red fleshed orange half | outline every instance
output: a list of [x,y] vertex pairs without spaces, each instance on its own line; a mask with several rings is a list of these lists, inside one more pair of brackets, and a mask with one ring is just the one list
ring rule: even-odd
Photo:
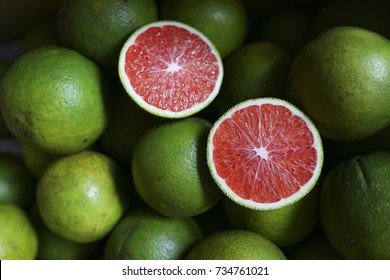
[[280,208],[300,199],[313,188],[319,177],[323,162],[323,150],[320,135],[311,120],[296,107],[284,100],[272,98],[261,98],[245,101],[235,106],[221,117],[213,126],[209,134],[208,147],[208,164],[213,177],[223,192],[238,204],[251,208],[264,210]]
[[202,33],[187,25],[178,22],[168,21],[159,21],[145,26],[133,33],[124,45],[120,54],[119,63],[119,73],[122,84],[128,93],[138,105],[153,114],[168,118],[181,118],[195,114],[207,106],[218,94],[222,82],[223,72],[223,65],[219,54],[211,42]]

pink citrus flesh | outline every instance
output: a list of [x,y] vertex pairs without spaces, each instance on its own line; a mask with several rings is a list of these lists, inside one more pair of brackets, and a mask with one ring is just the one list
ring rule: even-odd
[[259,98],[239,103],[223,115],[214,124],[209,134],[208,145],[208,165],[214,179],[223,192],[231,199],[241,205],[249,208],[263,210],[280,208],[298,200],[307,194],[315,185],[321,172],[323,161],[323,150],[320,135],[311,120],[301,111],[293,105],[284,100],[273,98]]
[[208,38],[192,27],[178,22],[170,21],[159,21],[145,26],[134,32],[125,43],[121,51],[119,59],[119,76],[125,89],[133,100],[142,108],[155,115],[168,118],[180,118],[192,115],[207,107],[218,94],[222,82],[223,72],[223,66],[219,53]]

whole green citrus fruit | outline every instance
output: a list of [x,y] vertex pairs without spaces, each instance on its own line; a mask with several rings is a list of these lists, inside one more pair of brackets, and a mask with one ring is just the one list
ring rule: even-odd
[[10,67],[5,76],[1,88],[1,108],[7,125],[13,134],[21,141],[31,146],[51,154],[67,154],[79,151],[87,147],[97,139],[106,127],[109,115],[109,99],[105,77],[99,67],[92,61],[73,50],[67,48],[51,46],[36,49],[23,55]]
[[13,204],[0,203],[0,260],[32,260],[36,258],[38,245],[38,238],[34,227],[26,213],[20,207]]
[[245,6],[241,0],[164,0],[160,9],[160,17],[165,20],[176,20],[187,24],[199,30],[211,40],[220,53],[221,57],[225,57],[245,41],[248,31],[248,16]]
[[55,233],[65,238],[76,242],[85,243],[99,240],[108,234],[126,211],[128,202],[127,191],[122,172],[118,165],[112,160],[106,156],[98,152],[90,151],[85,151],[61,158],[48,167],[38,182],[37,193],[37,204],[42,218],[46,225]]
[[256,210],[244,207],[228,199],[223,199],[225,213],[231,224],[237,229],[249,230],[257,233],[268,239],[280,247],[290,246],[299,242],[308,236],[317,224],[318,220],[318,201],[317,199],[318,195],[317,187],[300,200],[294,203],[275,210]]
[[221,199],[221,193],[211,176],[206,163],[206,143],[211,124],[203,119],[195,118],[188,118],[172,121],[163,122],[147,131],[138,142],[133,153],[132,172],[135,186],[142,199],[155,210],[165,215],[175,217],[183,217],[194,216],[206,211],[216,204]]
[[331,169],[325,176],[321,190],[320,201],[320,210],[322,226],[327,237],[336,250],[343,256],[348,259],[390,259],[390,209],[389,205],[390,197],[390,151],[379,151],[356,157],[338,164]]
[[217,97],[217,103],[220,113],[223,113],[238,103],[245,100],[262,97],[277,97],[281,98],[285,96],[285,83],[293,58],[291,54],[275,44],[261,41],[257,41],[243,45],[231,53],[224,61],[224,78],[219,95]]
[[179,218],[167,217],[148,208],[140,208],[131,212],[120,221],[111,234],[106,244],[105,251],[105,259],[156,260],[166,260],[183,259],[189,251],[196,243],[202,239],[203,235],[197,223],[191,217]]
[[102,240],[86,243],[80,243],[64,238],[53,232],[46,226],[41,217],[36,203],[33,205],[28,213],[36,229],[38,237],[38,247],[37,260],[86,260],[95,259],[100,251],[104,244]]
[[104,66],[116,69],[120,50],[122,46],[131,33],[141,26],[154,21],[158,20],[157,8],[154,0],[129,0],[125,1],[121,0],[64,0],[59,6],[57,14],[57,22],[59,34],[63,42],[86,56],[91,58],[95,61]]
[[316,124],[321,135],[332,140],[345,141],[357,140],[373,135],[390,124],[390,71],[390,42],[384,37],[371,31],[356,27],[337,27],[322,33],[307,44],[297,54],[290,70],[287,86],[288,97],[308,114]]
[[284,253],[275,244],[258,234],[251,231],[243,230],[225,230],[214,233],[208,236],[196,244],[189,253],[186,258],[190,260],[282,260],[286,259]]

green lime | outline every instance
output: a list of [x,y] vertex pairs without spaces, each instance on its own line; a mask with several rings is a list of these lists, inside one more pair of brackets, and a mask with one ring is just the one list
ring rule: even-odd
[[140,27],[146,24],[158,20],[157,8],[154,0],[145,0],[141,1],[135,0],[86,0],[82,1],[74,0],[64,0],[60,5],[57,14],[57,22],[59,34],[63,42],[93,60],[104,66],[116,70],[119,53],[122,46],[131,33]]
[[238,103],[250,99],[262,97],[277,97],[281,98],[285,96],[285,83],[293,58],[291,54],[280,47],[271,43],[258,41],[246,44],[240,47],[230,54],[224,61],[224,78],[220,92],[217,97],[217,105],[220,113],[223,113]]
[[38,246],[38,238],[35,229],[26,213],[18,205],[4,203],[0,203],[0,260],[32,260],[36,258]]
[[61,47],[49,46],[31,51],[23,55],[10,67],[5,76],[1,88],[1,108],[6,122],[10,130],[21,142],[51,154],[67,154],[79,151],[91,145],[100,135],[107,125],[109,114],[109,99],[106,81],[102,71],[95,63],[73,50]]
[[256,210],[244,207],[227,198],[223,200],[224,204],[225,214],[235,229],[240,229],[249,230],[257,233],[268,239],[278,246],[283,247],[290,246],[299,242],[306,238],[312,231],[317,224],[319,219],[318,210],[318,192],[316,187],[300,200],[294,203],[275,210]]
[[221,57],[225,57],[235,49],[244,43],[248,32],[248,16],[245,6],[241,0],[164,0],[160,10],[160,17],[164,20],[173,20],[185,23],[197,29],[209,38],[213,43],[220,53]]
[[191,217],[179,218],[167,217],[148,208],[140,208],[129,213],[120,221],[111,234],[106,244],[105,251],[105,259],[112,259],[147,260],[172,260],[183,259],[189,251],[198,241],[202,239],[203,235],[197,223]]
[[216,204],[221,199],[221,193],[211,176],[206,163],[206,143],[211,124],[203,119],[194,118],[183,119],[163,122],[147,131],[138,142],[133,153],[132,172],[135,186],[142,199],[152,208],[165,215],[175,217],[186,217],[198,215],[206,211]]
[[94,241],[104,238],[113,228],[126,211],[128,204],[127,190],[122,172],[118,165],[112,160],[106,156],[98,152],[90,151],[84,151],[71,155],[65,156],[51,164],[40,178],[37,189],[37,204],[42,218],[46,225],[55,233],[62,237],[76,242],[85,243]]
[[287,96],[299,107],[305,111],[313,120],[322,136],[337,141],[350,141],[362,139],[378,132],[390,124],[390,85],[389,81],[390,75],[390,41],[378,34],[368,30],[356,27],[336,27],[320,34],[301,49],[296,56],[290,71],[287,87]]
[[38,237],[38,248],[37,259],[42,260],[85,260],[97,258],[97,256],[104,244],[101,240],[88,243],[80,243],[69,240],[54,233],[46,226],[41,217],[36,203],[30,208],[29,215],[34,224]]
[[336,250],[343,256],[348,259],[390,259],[390,209],[389,205],[390,197],[390,183],[389,179],[390,169],[390,151],[378,151],[363,156],[359,156],[335,165],[326,175],[322,185],[320,197],[320,213],[322,226],[327,237]]
[[225,231],[220,231],[208,236],[196,244],[189,253],[186,258],[190,260],[282,260],[286,259],[284,253],[272,242],[258,234],[250,231],[242,230],[223,230]]

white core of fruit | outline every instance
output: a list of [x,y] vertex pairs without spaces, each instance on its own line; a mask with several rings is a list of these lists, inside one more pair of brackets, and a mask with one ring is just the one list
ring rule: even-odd
[[181,67],[183,66],[179,66],[176,62],[172,62],[174,63],[169,64],[166,70],[168,72],[172,72],[170,73],[178,71],[183,68]]
[[267,160],[268,160],[268,152],[265,147],[261,147],[259,148],[255,148],[255,151],[259,157],[260,156],[262,159]]

